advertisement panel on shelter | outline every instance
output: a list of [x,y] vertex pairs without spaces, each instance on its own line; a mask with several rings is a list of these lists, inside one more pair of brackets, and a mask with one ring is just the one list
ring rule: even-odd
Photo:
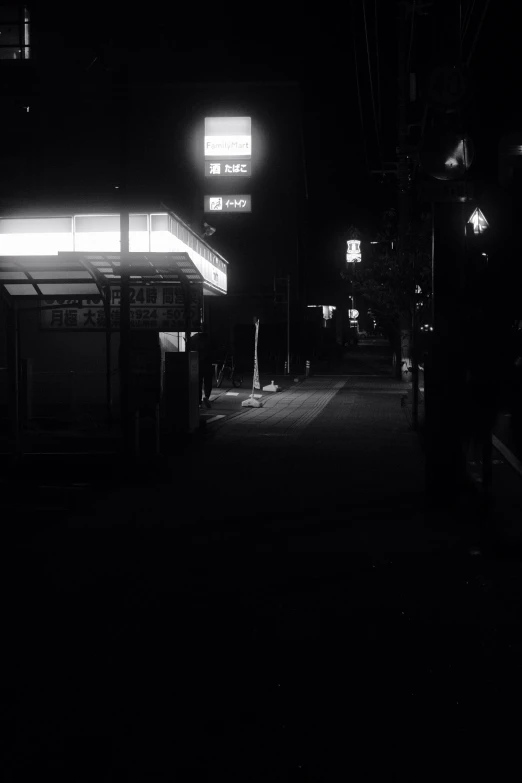
[[[132,329],[172,332],[185,331],[185,303],[181,286],[160,284],[152,286],[130,286],[130,325]],[[83,300],[80,305],[78,299],[61,297],[42,299],[40,314],[40,329],[48,331],[94,331],[105,330],[107,325],[106,309],[100,296]],[[203,289],[201,283],[190,285],[190,327],[192,331],[199,331],[201,327],[203,300]],[[110,330],[120,330],[120,313],[121,291],[120,287],[112,286],[111,290],[110,315]]]

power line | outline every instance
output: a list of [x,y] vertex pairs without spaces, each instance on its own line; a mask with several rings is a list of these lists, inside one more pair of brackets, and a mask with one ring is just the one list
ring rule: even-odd
[[358,98],[361,128],[361,134],[365,159],[366,167],[369,171],[369,165],[364,128],[363,112],[360,88],[359,73],[357,57],[356,43],[353,20],[353,0],[350,0],[351,13],[352,17],[352,23],[351,27],[352,31],[352,37],[354,53],[356,79]]
[[366,15],[365,6],[365,0],[363,0],[362,4],[366,44],[368,63],[368,67],[370,84],[370,88],[372,105],[377,141],[379,161],[382,166],[382,160],[380,136],[378,125],[377,118],[374,94],[371,64],[370,57],[370,50],[369,48]]
[[407,68],[406,72],[409,73],[410,69],[411,55],[412,48],[414,27],[414,23],[416,7],[416,0],[414,0],[412,9],[411,14],[411,21],[410,36],[408,52],[407,64]]
[[474,53],[480,34],[485,17],[491,0],[486,0],[485,4],[479,24],[473,42],[470,52],[467,59],[467,66],[469,67],[470,62]]
[[463,42],[468,30],[470,22],[474,12],[475,0],[472,0],[470,7],[469,3],[465,14],[464,25],[464,29],[461,28],[461,42]]
[[374,0],[375,33],[376,47],[377,69],[377,93],[378,113],[378,117],[379,131],[382,132],[381,111],[380,75],[379,50],[378,23],[377,0]]

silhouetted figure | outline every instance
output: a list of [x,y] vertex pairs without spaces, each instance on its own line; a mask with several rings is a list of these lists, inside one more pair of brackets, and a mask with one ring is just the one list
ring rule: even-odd
[[199,402],[200,406],[204,403],[207,408],[211,408],[210,397],[212,389],[212,381],[214,373],[213,361],[214,359],[214,346],[206,329],[203,325],[202,330],[191,338],[189,349],[198,351],[199,359]]
[[493,343],[492,336],[488,333],[480,330],[472,336],[468,349],[467,376],[465,400],[466,444],[468,453],[474,462],[482,462],[484,483],[489,486],[491,478],[492,454],[492,433],[498,414],[498,396],[497,369],[493,360]]

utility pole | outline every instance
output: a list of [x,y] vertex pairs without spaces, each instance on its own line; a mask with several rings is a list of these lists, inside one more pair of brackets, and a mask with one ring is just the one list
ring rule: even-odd
[[120,196],[120,343],[119,356],[120,378],[120,404],[122,447],[124,457],[130,456],[131,447],[130,387],[131,383],[130,336],[130,285],[129,254],[129,229],[130,219],[128,201],[128,125],[129,121],[128,110],[129,99],[128,74],[125,70],[120,89],[120,167],[120,182],[119,186]]
[[[408,138],[407,113],[408,84],[406,42],[407,7],[412,14],[415,10],[403,0],[398,3],[398,112],[397,116],[398,126],[398,144],[397,148],[398,164],[397,170],[398,180],[398,249],[400,265],[404,269],[407,260],[406,253],[406,247],[409,211],[409,181],[407,144]],[[412,320],[409,312],[400,312],[400,355],[401,375],[404,380],[404,369],[408,364],[410,358],[408,354],[412,348],[411,334],[412,330]]]
[[290,274],[287,277],[287,371],[290,375]]
[[[466,355],[463,342],[465,334],[461,318],[464,284],[465,223],[467,211],[466,204],[441,197],[433,199],[433,340],[430,348],[425,374],[425,393],[427,436],[426,485],[429,499],[433,504],[449,506],[455,502],[462,488],[466,470],[462,438],[462,415],[466,401],[464,396],[465,390]],[[438,8],[433,20],[436,46],[435,54],[453,68],[459,61],[460,42],[459,37],[460,29],[457,4],[449,2]],[[439,116],[438,124],[442,133],[448,124],[448,111]]]
[[286,305],[287,309],[286,318],[287,323],[286,348],[286,353],[287,357],[286,362],[286,369],[285,374],[290,374],[290,275],[287,275],[286,278],[280,278],[274,277],[274,304],[284,304],[284,301],[279,300],[278,283],[286,282]]

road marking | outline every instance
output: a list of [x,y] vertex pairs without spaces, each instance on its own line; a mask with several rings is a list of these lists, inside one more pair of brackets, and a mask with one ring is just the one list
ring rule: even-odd
[[511,466],[517,473],[522,476],[522,462],[500,441],[497,437],[493,435],[492,438],[493,445],[502,455]]
[[239,392],[228,392],[227,391],[226,396],[238,396],[239,394]]

